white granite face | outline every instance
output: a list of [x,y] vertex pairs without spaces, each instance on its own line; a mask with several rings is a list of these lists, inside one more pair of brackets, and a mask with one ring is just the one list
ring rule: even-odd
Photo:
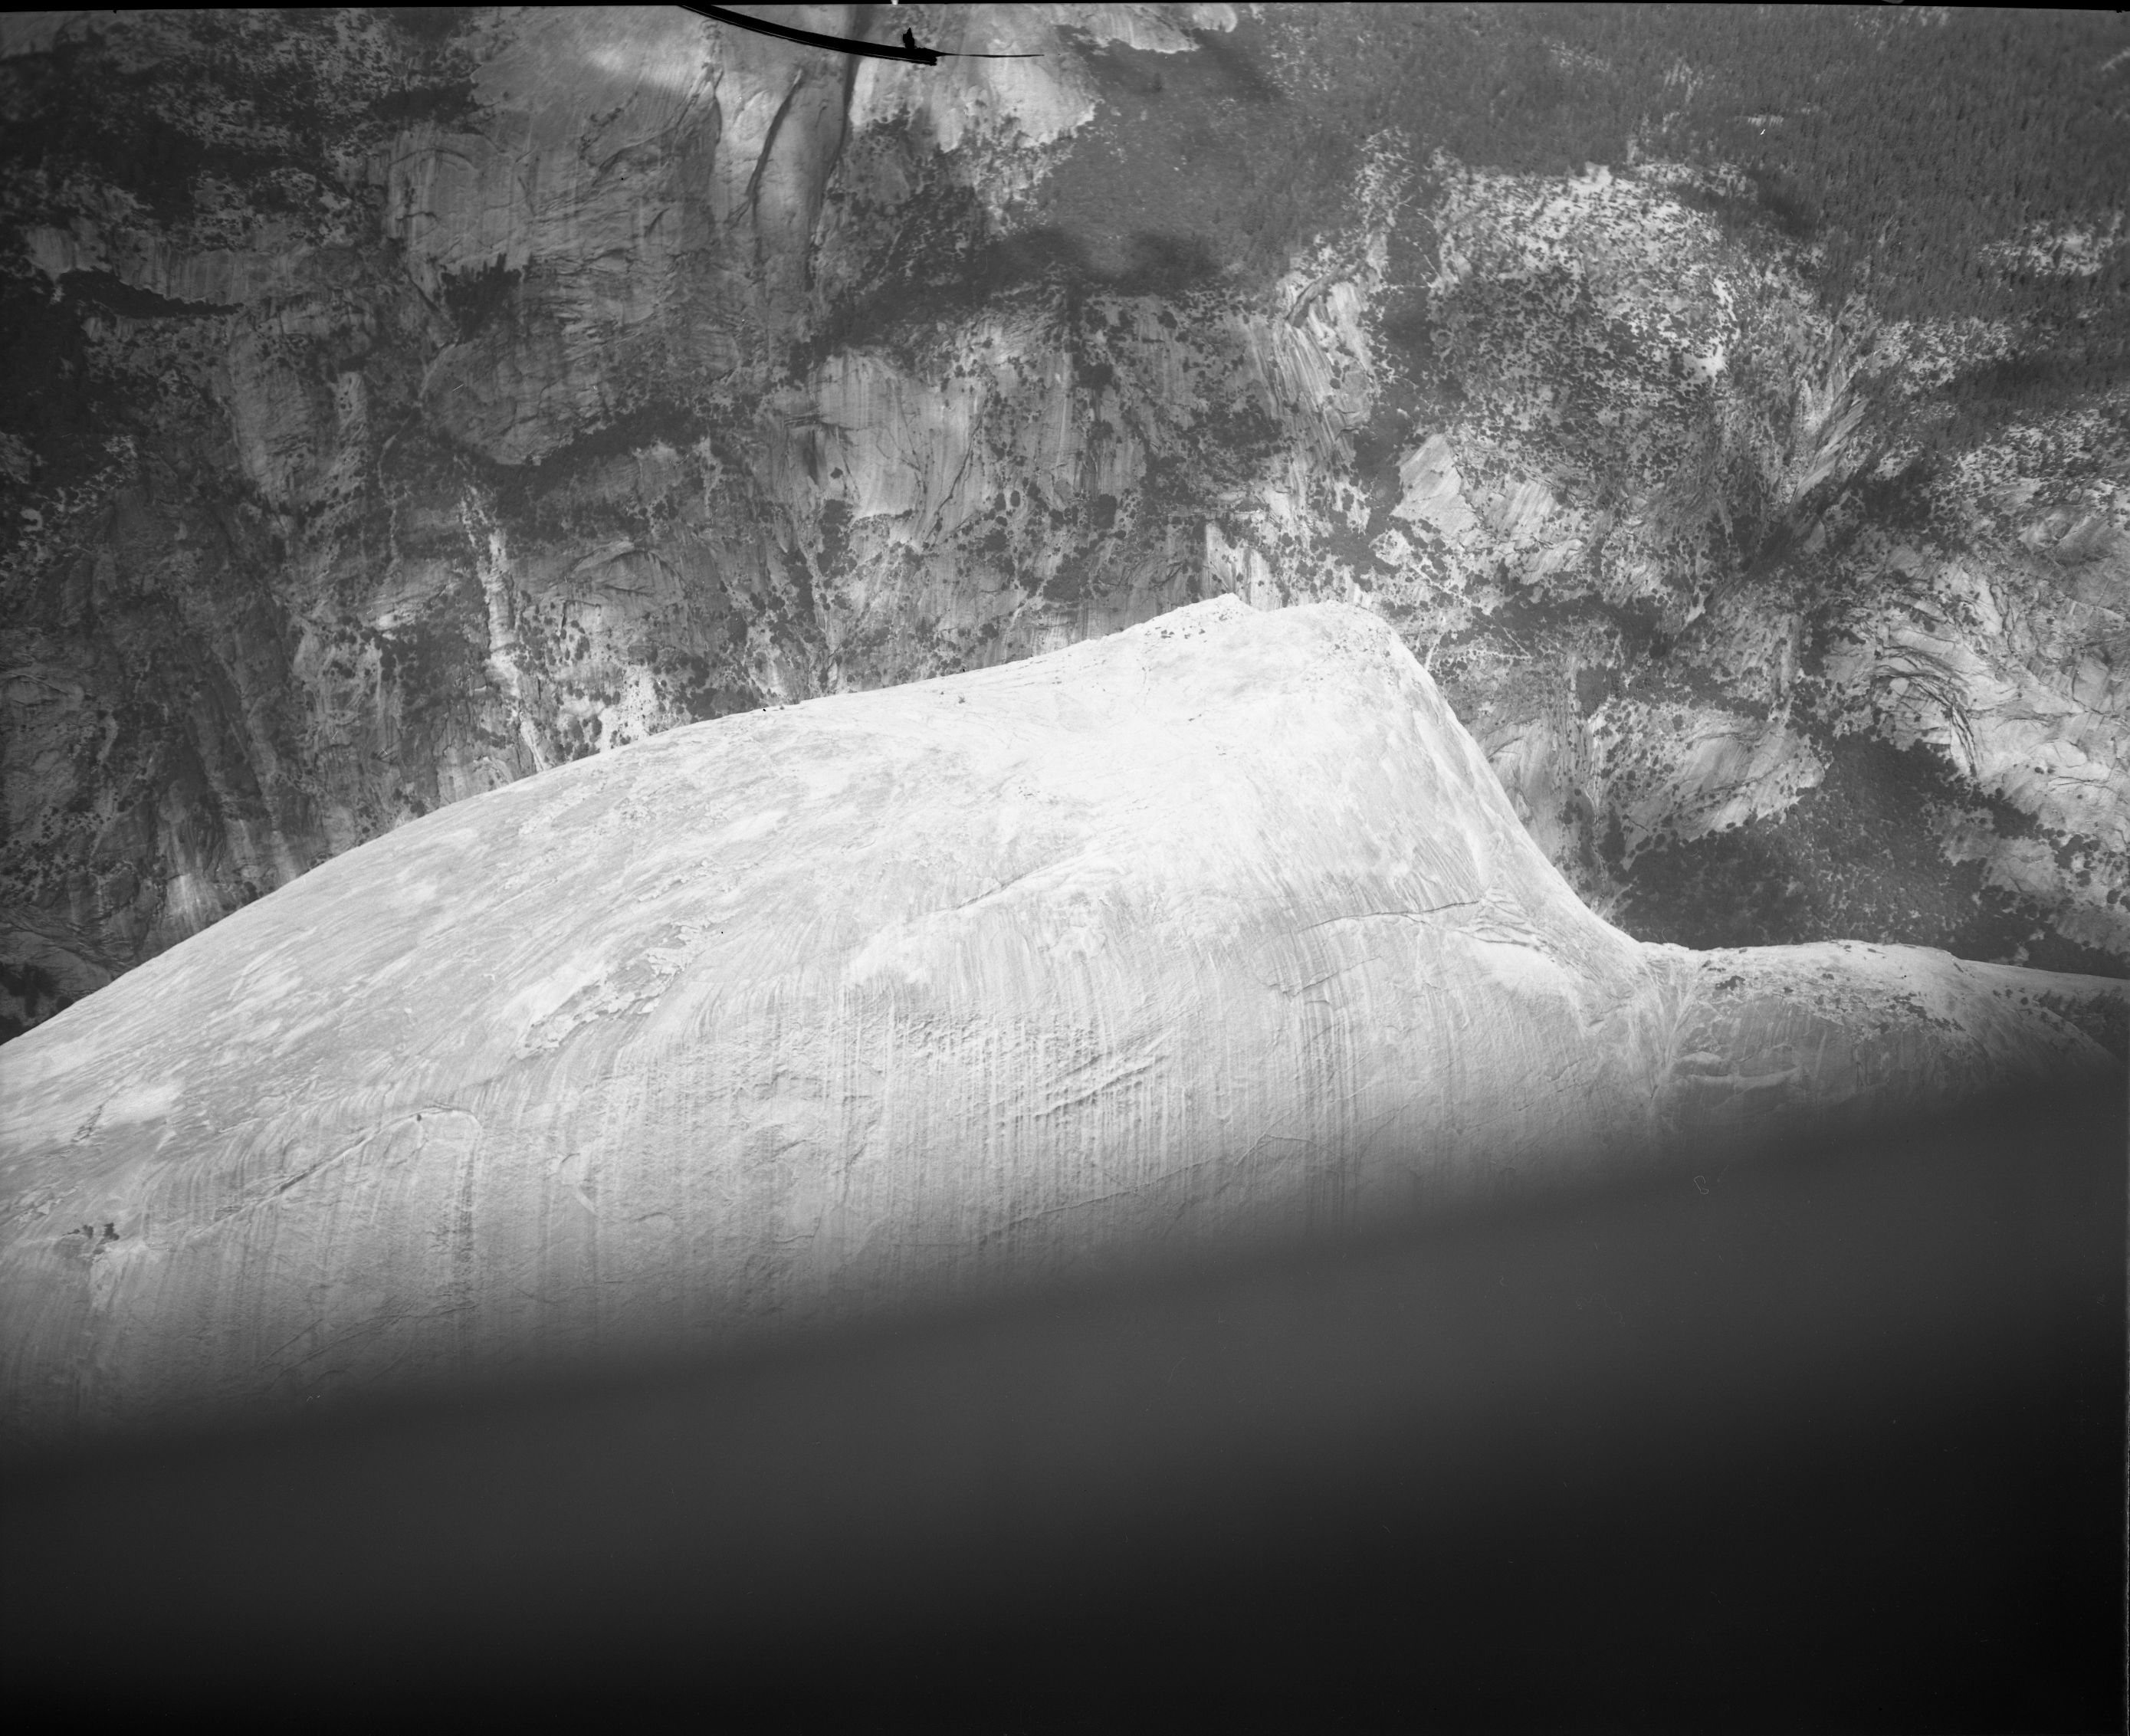
[[694,1345],[1053,1281],[1114,1259],[1167,1259],[1429,1211],[1497,1186],[1660,1162],[1674,1137],[1787,1133],[1903,1113],[2015,1080],[2085,1078],[2121,1065],[2101,1042],[2130,1009],[2130,984],[1965,963],[1922,949],[1840,945],[1703,954],[1636,943],[1587,909],[1526,832],[1480,751],[1389,626],[1338,603],[1260,613],[1226,598],[1027,662],[692,726],[465,801],[336,858],[0,1048],[0,1408],[13,1443],[48,1443],[127,1422],[253,1409],[531,1371],[584,1356]]

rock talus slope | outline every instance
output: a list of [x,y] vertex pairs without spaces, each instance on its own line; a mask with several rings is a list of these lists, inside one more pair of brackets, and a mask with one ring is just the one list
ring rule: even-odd
[[1347,1228],[1500,1189],[1655,1161],[1674,1139],[1749,1128],[1790,1135],[2018,1081],[2086,1076],[2119,1065],[2130,990],[2120,983],[1969,963],[1922,950],[1837,946],[1698,954],[1635,942],[1592,914],[1531,840],[1476,745],[1397,635],[1373,613],[1331,603],[1261,613],[1224,598],[1023,663],[686,727],[452,806],[335,859],[51,1019],[0,1052],[0,1320],[6,1323],[0,1403],[17,1445],[145,1420],[528,1371],[585,1353],[735,1343],[762,1331],[1058,1281],[1115,1257],[1159,1257]]

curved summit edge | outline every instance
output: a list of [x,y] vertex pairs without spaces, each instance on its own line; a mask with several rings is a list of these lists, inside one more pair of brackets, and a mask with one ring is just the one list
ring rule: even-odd
[[1845,1130],[2013,1085],[2075,1082],[2121,1068],[2130,985],[1966,962],[1920,949],[1843,944],[1705,953],[1637,944],[1588,911],[1531,840],[1471,737],[1387,625],[1338,603],[1260,613],[1225,598],[1027,662],[687,727],[456,804],[327,862],[0,1049],[0,1409],[17,1447],[143,1423],[529,1372],[612,1352],[733,1344],[770,1332],[1044,1285],[1106,1265],[1329,1234],[1519,1186],[1645,1169],[1695,1140]]

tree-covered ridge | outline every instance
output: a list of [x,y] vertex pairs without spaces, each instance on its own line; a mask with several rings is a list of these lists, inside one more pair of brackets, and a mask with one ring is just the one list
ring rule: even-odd
[[1652,155],[1733,165],[1760,211],[1817,250],[1826,289],[1835,296],[1866,288],[1881,313],[1894,318],[2109,310],[2121,324],[2130,265],[2120,224],[2130,178],[2130,20],[2119,14],[1936,8],[1915,12],[1810,6],[1330,4],[1279,12],[1282,56],[1326,129],[1361,136],[1389,126],[1472,165],[1551,174]]

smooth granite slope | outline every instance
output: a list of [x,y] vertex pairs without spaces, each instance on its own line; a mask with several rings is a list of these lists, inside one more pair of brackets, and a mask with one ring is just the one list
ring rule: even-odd
[[584,1355],[737,1343],[757,1333],[1049,1284],[1118,1259],[1180,1259],[1660,1161],[1675,1140],[1849,1126],[2020,1081],[2089,1079],[2118,1066],[2130,984],[1965,963],[1920,949],[1832,946],[1702,954],[1634,942],[1589,912],[1530,838],[1477,746],[1389,626],[1336,603],[1261,614],[1226,598],[1028,662],[695,725],[458,804],[331,861],[0,1050],[0,1406],[18,1447],[160,1419],[273,1409],[558,1366]]

